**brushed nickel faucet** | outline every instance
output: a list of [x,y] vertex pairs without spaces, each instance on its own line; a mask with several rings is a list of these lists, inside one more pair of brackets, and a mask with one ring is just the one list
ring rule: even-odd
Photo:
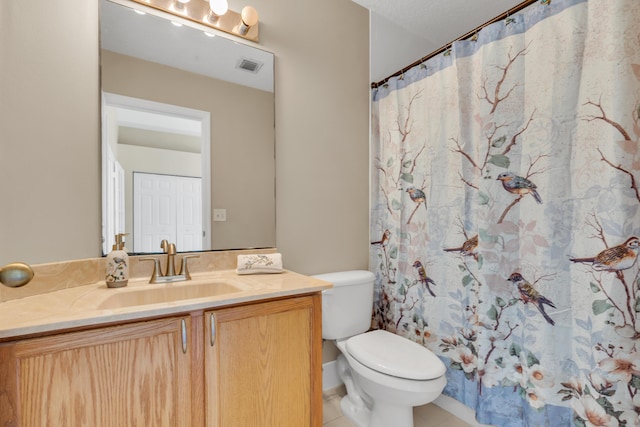
[[188,258],[198,258],[198,255],[183,255],[179,272],[176,275],[175,266],[176,247],[174,243],[169,243],[165,238],[161,242],[160,246],[162,250],[167,256],[165,271],[163,272],[161,268],[161,263],[158,257],[150,257],[140,258],[141,261],[154,261],[154,266],[149,283],[168,283],[181,281],[192,280],[188,270]]

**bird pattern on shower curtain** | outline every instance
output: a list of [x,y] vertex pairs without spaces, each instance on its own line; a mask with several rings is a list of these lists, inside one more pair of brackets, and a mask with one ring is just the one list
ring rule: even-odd
[[446,394],[475,409],[478,421],[499,426],[640,426],[640,263],[636,262],[640,245],[640,31],[640,1],[557,0],[536,3],[518,14],[484,28],[474,40],[455,42],[447,54],[438,55],[373,90],[372,147],[371,266],[377,278],[372,324],[418,341],[439,355],[448,367]]

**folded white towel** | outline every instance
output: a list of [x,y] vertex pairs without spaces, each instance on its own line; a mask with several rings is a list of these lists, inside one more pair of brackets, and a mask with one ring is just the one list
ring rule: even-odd
[[283,270],[281,253],[274,253],[272,254],[260,254],[238,255],[236,273],[240,275],[249,274],[281,273]]

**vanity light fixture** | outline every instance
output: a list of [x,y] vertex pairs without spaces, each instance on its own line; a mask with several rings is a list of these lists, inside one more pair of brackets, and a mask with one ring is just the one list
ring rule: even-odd
[[240,13],[228,9],[228,0],[130,0],[136,3],[156,9],[206,26],[221,31],[255,42],[259,42],[259,18],[256,9],[250,6],[245,6]]

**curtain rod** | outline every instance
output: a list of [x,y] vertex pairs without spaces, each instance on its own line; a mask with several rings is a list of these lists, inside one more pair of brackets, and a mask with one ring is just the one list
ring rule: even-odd
[[391,75],[380,81],[371,83],[371,88],[376,88],[384,84],[389,80],[394,77],[400,76],[412,68],[437,55],[449,49],[454,42],[465,40],[472,37],[483,28],[498,21],[502,20],[534,3],[539,1],[543,4],[550,4],[551,0],[525,0],[512,8],[477,27],[458,38],[446,44],[440,48],[414,62]]

